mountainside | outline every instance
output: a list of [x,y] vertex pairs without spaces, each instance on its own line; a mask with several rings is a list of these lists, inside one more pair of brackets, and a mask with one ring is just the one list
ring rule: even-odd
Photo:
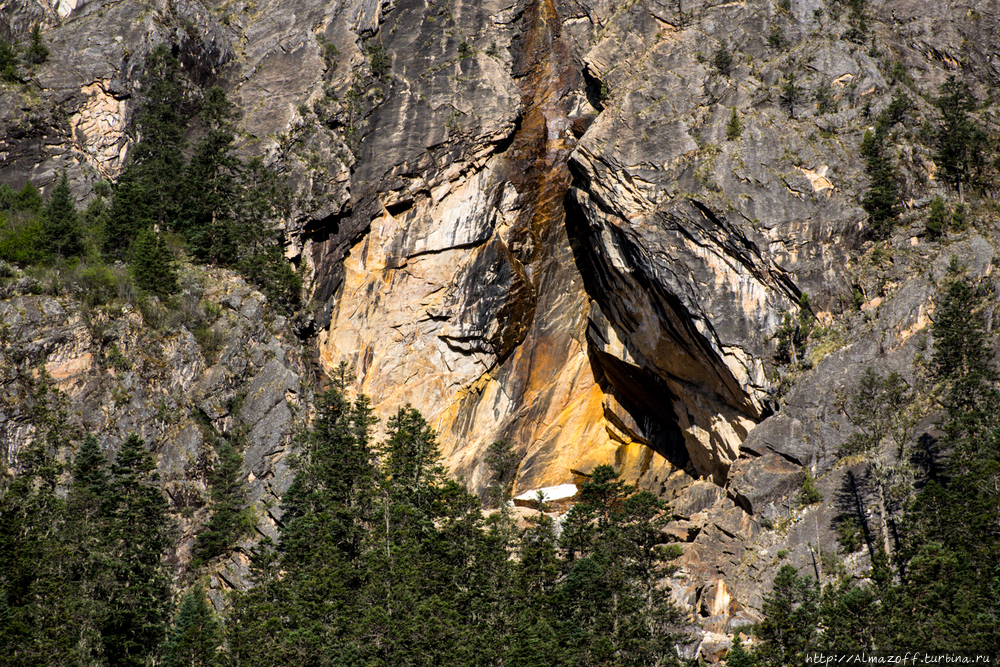
[[[382,419],[411,403],[435,429],[450,473],[483,497],[491,480],[485,452],[496,439],[510,442],[519,460],[513,494],[586,479],[595,466],[611,463],[624,479],[669,501],[675,518],[667,532],[684,547],[670,595],[709,632],[728,633],[757,620],[774,573],[785,562],[818,577],[829,576],[844,515],[855,513],[891,549],[897,517],[871,478],[875,457],[897,472],[907,461],[885,439],[877,456],[842,456],[853,435],[867,428],[855,397],[867,369],[900,377],[915,393],[900,442],[935,466],[941,391],[928,381],[930,330],[941,288],[953,274],[993,286],[996,226],[998,10],[995,2],[752,0],[746,2],[367,0],[148,0],[0,1],[0,38],[26,43],[38,24],[50,55],[0,85],[0,180],[16,190],[29,181],[47,193],[65,171],[80,207],[119,175],[135,142],[134,114],[149,86],[142,69],[156,45],[170,45],[192,90],[220,84],[238,107],[238,147],[287,179],[292,203],[282,221],[286,257],[306,279],[308,305],[288,319],[273,314],[264,297],[229,272],[192,268],[180,286],[204,325],[201,342],[185,326],[150,328],[149,319],[112,298],[95,310],[11,267],[2,293],[0,440],[10,469],[37,429],[30,409],[40,367],[65,395],[71,427],[100,432],[104,450],[115,451],[130,431],[150,441],[173,511],[189,523],[175,553],[185,563],[207,499],[204,466],[210,433],[246,432],[243,470],[262,535],[277,536],[274,506],[291,482],[285,453],[291,434],[309,419],[314,356],[328,375],[343,362]],[[972,151],[948,162],[949,94],[979,131],[962,144]],[[246,557],[239,549],[218,571],[220,587],[244,585]],[[869,563],[868,553],[842,553],[847,569],[860,574]],[[822,503],[800,503],[805,480],[821,491]]]

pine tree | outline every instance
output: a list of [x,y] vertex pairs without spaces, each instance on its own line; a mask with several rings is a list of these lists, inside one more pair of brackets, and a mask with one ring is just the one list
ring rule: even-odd
[[178,61],[166,45],[159,45],[149,56],[142,78],[145,89],[142,96],[143,102],[136,114],[135,123],[138,135],[115,189],[114,197],[106,218],[104,249],[111,257],[126,257],[132,244],[142,230],[155,226],[160,230],[170,229],[178,217],[185,164],[183,153],[187,118],[183,110],[183,92]]
[[20,81],[20,77],[17,68],[17,56],[14,47],[4,39],[0,38],[0,82],[9,83],[16,83]]
[[228,266],[234,265],[238,259],[238,247],[245,242],[235,209],[239,199],[239,180],[240,162],[233,152],[235,107],[228,100],[223,90],[216,85],[206,93],[202,106],[201,117],[208,130],[207,135],[196,147],[186,172],[184,186],[184,206],[180,213],[178,228],[187,235],[193,254],[201,260]]
[[358,606],[365,581],[368,531],[375,519],[372,509],[375,481],[374,455],[369,442],[373,420],[367,398],[359,397],[353,404],[344,397],[347,382],[342,382],[317,399],[317,416],[311,429],[298,443],[293,465],[297,476],[283,498],[281,536],[277,552],[269,552],[265,543],[255,560],[256,587],[235,599],[230,638],[235,665],[312,665],[326,659],[337,665],[336,656],[351,651],[351,627],[361,613]]
[[239,222],[240,242],[236,267],[244,277],[261,288],[273,306],[288,313],[297,307],[301,298],[301,280],[285,257],[283,244],[275,226],[275,220],[287,204],[287,191],[279,182],[275,174],[265,166],[261,158],[256,157],[249,160],[241,169],[241,196],[236,205],[235,217]]
[[725,41],[723,41],[713,56],[713,65],[720,76],[728,76],[733,63],[733,57]]
[[132,273],[137,285],[142,289],[152,294],[162,297],[169,296],[177,291],[177,275],[172,255],[161,236],[151,230],[145,230],[140,232],[134,244],[132,263]]
[[872,232],[876,239],[886,239],[891,235],[899,210],[899,191],[896,172],[889,152],[887,130],[881,125],[877,125],[875,132],[866,131],[860,147],[861,156],[865,160],[866,172],[872,183],[863,198],[862,206],[869,215]]
[[732,646],[726,656],[726,667],[759,667],[760,663],[751,653],[747,651],[742,642],[741,633],[736,632]]
[[167,667],[220,667],[225,664],[224,655],[221,650],[223,640],[221,628],[206,598],[204,590],[199,586],[195,586],[186,593],[181,602],[179,610],[165,646],[163,664]]
[[941,122],[935,132],[936,152],[936,160],[945,177],[960,193],[960,197],[964,202],[964,186],[975,185],[982,170],[987,138],[985,131],[968,115],[976,107],[976,101],[967,85],[951,75],[940,88],[940,94],[935,102],[941,112]]
[[0,184],[0,209],[9,209],[15,211],[23,211],[38,212],[42,210],[44,203],[42,196],[32,182],[28,181],[19,191],[15,192],[8,184],[4,183]]
[[492,443],[487,450],[485,460],[491,476],[491,481],[487,495],[491,506],[497,507],[508,502],[516,479],[516,474],[521,457],[507,441],[499,440]]
[[553,596],[555,618],[562,619],[559,628],[563,649],[576,660],[601,662],[613,656],[623,664],[671,664],[675,658],[673,646],[680,638],[681,615],[657,583],[669,570],[668,561],[680,553],[663,547],[661,529],[668,519],[663,503],[647,491],[636,493],[634,488],[621,482],[611,466],[603,465],[593,468],[590,479],[580,488],[580,500],[565,518],[561,543],[567,555],[564,580]]
[[948,453],[946,471],[927,482],[909,508],[900,534],[906,536],[897,558],[900,583],[882,595],[893,595],[895,600],[882,606],[893,611],[890,622],[892,645],[910,649],[955,650],[974,645],[978,650],[993,651],[1000,649],[1000,616],[997,612],[994,578],[1000,557],[1000,507],[995,489],[1000,488],[1000,432],[997,415],[1000,410],[1000,397],[982,309],[988,292],[957,278],[949,283],[934,324],[935,352],[932,364],[935,380],[946,387],[943,451]]
[[806,577],[799,577],[791,565],[783,565],[774,579],[772,592],[765,598],[761,609],[764,619],[757,629],[757,637],[762,642],[756,654],[764,664],[783,667],[790,667],[804,664],[807,652],[814,648],[819,618],[817,602],[818,593],[815,581]]
[[391,487],[396,501],[414,509],[431,511],[436,489],[445,479],[445,471],[440,462],[440,455],[435,434],[420,412],[408,405],[399,409],[387,422],[389,437],[383,448],[386,477],[392,481]]
[[972,286],[963,280],[956,279],[949,283],[945,297],[935,314],[935,320],[932,330],[935,342],[935,349],[932,364],[936,376],[946,383],[948,390],[946,402],[950,419],[946,426],[952,439],[957,443],[972,442],[975,436],[991,429],[999,424],[996,411],[1000,398],[996,385],[1000,377],[991,364],[993,354],[987,343],[986,327],[983,315],[984,302],[988,294],[985,286]]
[[248,522],[248,512],[245,506],[242,469],[243,458],[238,449],[228,441],[220,441],[216,447],[217,459],[214,464],[209,478],[213,503],[211,516],[207,525],[198,535],[192,548],[192,553],[198,564],[208,561],[222,554],[253,527]]
[[742,132],[742,124],[736,110],[733,106],[731,115],[726,127],[726,138],[730,141],[734,141],[740,137]]
[[32,602],[25,610],[29,626],[40,629],[36,636],[23,644],[31,650],[19,656],[20,664],[54,665],[77,664],[103,664],[101,628],[107,613],[106,603],[97,592],[110,583],[110,574],[105,566],[107,559],[105,539],[107,524],[103,506],[107,499],[107,483],[106,462],[95,437],[89,434],[74,459],[71,479],[62,509],[52,527],[48,552],[35,555],[40,558],[39,574],[32,588]]
[[112,483],[108,501],[108,522],[105,548],[109,558],[108,566],[112,576],[105,589],[98,592],[107,603],[108,611],[101,628],[104,655],[110,667],[141,667],[158,654],[165,636],[171,605],[170,582],[161,558],[171,543],[171,530],[167,515],[167,505],[162,493],[156,484],[155,466],[141,438],[134,434],[126,438],[112,466]]
[[846,578],[835,584],[831,583],[826,586],[820,599],[819,613],[823,629],[823,635],[820,643],[824,649],[831,651],[866,651],[875,650],[876,646],[884,646],[881,635],[886,614],[881,605],[875,590],[869,586],[858,586]]
[[25,51],[25,57],[28,64],[33,65],[40,64],[46,61],[49,55],[49,49],[43,42],[40,25],[35,24],[31,32],[29,44]]
[[44,652],[38,648],[45,636],[43,628],[33,622],[38,616],[36,593],[44,587],[46,570],[56,546],[52,538],[62,512],[62,501],[56,494],[56,484],[61,468],[44,438],[37,438],[18,454],[16,476],[0,478],[0,592],[6,606],[7,621],[0,629],[0,665],[16,666],[34,664],[44,659]]
[[[882,547],[888,554],[891,550],[889,523],[910,493],[915,474],[906,451],[913,422],[910,411],[914,398],[909,386],[895,371],[884,377],[869,367],[864,372],[855,393],[846,409],[850,421],[858,429],[841,448],[842,455],[864,455],[868,482],[872,484],[877,495]],[[859,513],[857,518],[867,529],[866,516]]]
[[943,233],[947,224],[948,219],[947,210],[944,201],[940,196],[936,196],[930,205],[930,210],[926,224],[926,230],[930,238],[935,239],[939,238]]
[[78,255],[82,250],[82,243],[78,217],[69,186],[67,177],[64,172],[52,192],[43,212],[43,242],[45,250],[50,253],[68,257]]

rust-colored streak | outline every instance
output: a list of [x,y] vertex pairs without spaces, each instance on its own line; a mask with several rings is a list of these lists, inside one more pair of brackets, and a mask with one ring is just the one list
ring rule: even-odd
[[572,134],[567,93],[581,85],[581,75],[574,65],[569,45],[561,36],[559,17],[552,0],[538,0],[526,10],[527,29],[516,53],[515,71],[520,77],[520,87],[524,109],[520,126],[506,155],[504,174],[520,194],[521,213],[511,233],[511,249],[515,266],[520,274],[529,278],[531,283],[520,285],[499,316],[500,329],[494,344],[502,360],[523,341],[537,313],[539,283],[549,263],[555,261],[550,250],[555,244],[555,236],[564,232],[564,200],[571,183],[567,161],[576,139]]

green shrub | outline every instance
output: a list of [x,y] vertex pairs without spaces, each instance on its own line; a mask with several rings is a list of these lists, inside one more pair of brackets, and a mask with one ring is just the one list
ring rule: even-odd
[[202,321],[196,324],[191,328],[191,332],[194,336],[209,366],[214,365],[217,361],[225,340],[224,334],[216,328],[212,322]]
[[770,47],[780,50],[785,48],[787,44],[784,37],[782,27],[773,25],[768,35],[767,42]]
[[132,369],[132,364],[124,355],[116,344],[112,344],[105,355],[107,361],[111,366],[120,371],[127,371]]
[[11,83],[19,82],[20,78],[17,69],[17,56],[14,47],[3,39],[0,39],[0,81]]
[[106,265],[97,265],[99,266],[88,267],[79,272],[76,278],[76,283],[81,301],[85,306],[92,307],[106,304],[114,299],[118,293],[118,286],[116,277]]
[[713,64],[717,72],[723,76],[728,76],[730,72],[734,59],[727,45],[724,41],[715,53],[713,59]]
[[806,475],[803,481],[798,497],[799,505],[804,507],[821,502],[823,499],[823,495],[815,485],[815,481],[810,472],[806,469]]
[[42,263],[47,260],[48,256],[44,249],[44,232],[42,220],[36,216],[27,216],[0,212],[0,259],[20,265],[30,265]]
[[930,211],[926,223],[925,228],[928,235],[931,239],[937,239],[941,237],[944,231],[947,220],[947,210],[943,199],[938,195],[932,202],[930,206]]
[[317,39],[323,50],[323,58],[328,70],[332,71],[336,69],[338,65],[337,57],[339,56],[339,50],[334,44],[330,42],[322,35],[318,35]]

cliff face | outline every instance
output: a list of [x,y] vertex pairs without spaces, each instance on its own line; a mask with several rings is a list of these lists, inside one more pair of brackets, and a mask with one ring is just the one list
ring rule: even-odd
[[[813,546],[832,544],[832,502],[793,516],[794,497],[808,468],[831,499],[846,473],[835,452],[853,430],[840,408],[866,366],[898,371],[911,382],[935,287],[953,253],[977,276],[990,275],[995,239],[969,232],[947,248],[923,238],[923,208],[941,188],[930,148],[916,136],[921,124],[938,116],[928,100],[948,75],[960,73],[981,99],[1000,74],[987,52],[998,31],[995,2],[926,4],[899,0],[869,4],[863,36],[846,7],[815,0],[788,3],[539,1],[256,1],[208,6],[194,0],[60,2],[55,7],[19,0],[2,3],[3,30],[21,38],[40,19],[53,56],[28,74],[28,84],[0,89],[0,114],[8,130],[0,143],[0,176],[16,186],[28,177],[43,185],[67,168],[82,198],[96,178],[114,178],[128,147],[128,122],[143,57],[157,42],[173,43],[194,83],[223,82],[241,106],[244,150],[263,154],[295,186],[295,213],[286,223],[289,257],[311,273],[319,355],[327,369],[345,361],[383,416],[409,401],[437,428],[448,466],[474,489],[486,485],[485,448],[505,438],[522,454],[516,492],[577,480],[598,463],[612,462],[625,478],[674,501],[687,578],[676,581],[675,598],[720,631],[751,619],[783,547],[802,568],[815,561]],[[858,152],[863,133],[899,91],[908,91],[914,108],[892,136],[907,207],[894,237],[874,257],[861,197],[868,184]],[[784,314],[818,322],[803,365],[777,363]],[[761,517],[790,519],[785,535],[761,529]],[[725,51],[733,58],[722,68],[715,54]]]

